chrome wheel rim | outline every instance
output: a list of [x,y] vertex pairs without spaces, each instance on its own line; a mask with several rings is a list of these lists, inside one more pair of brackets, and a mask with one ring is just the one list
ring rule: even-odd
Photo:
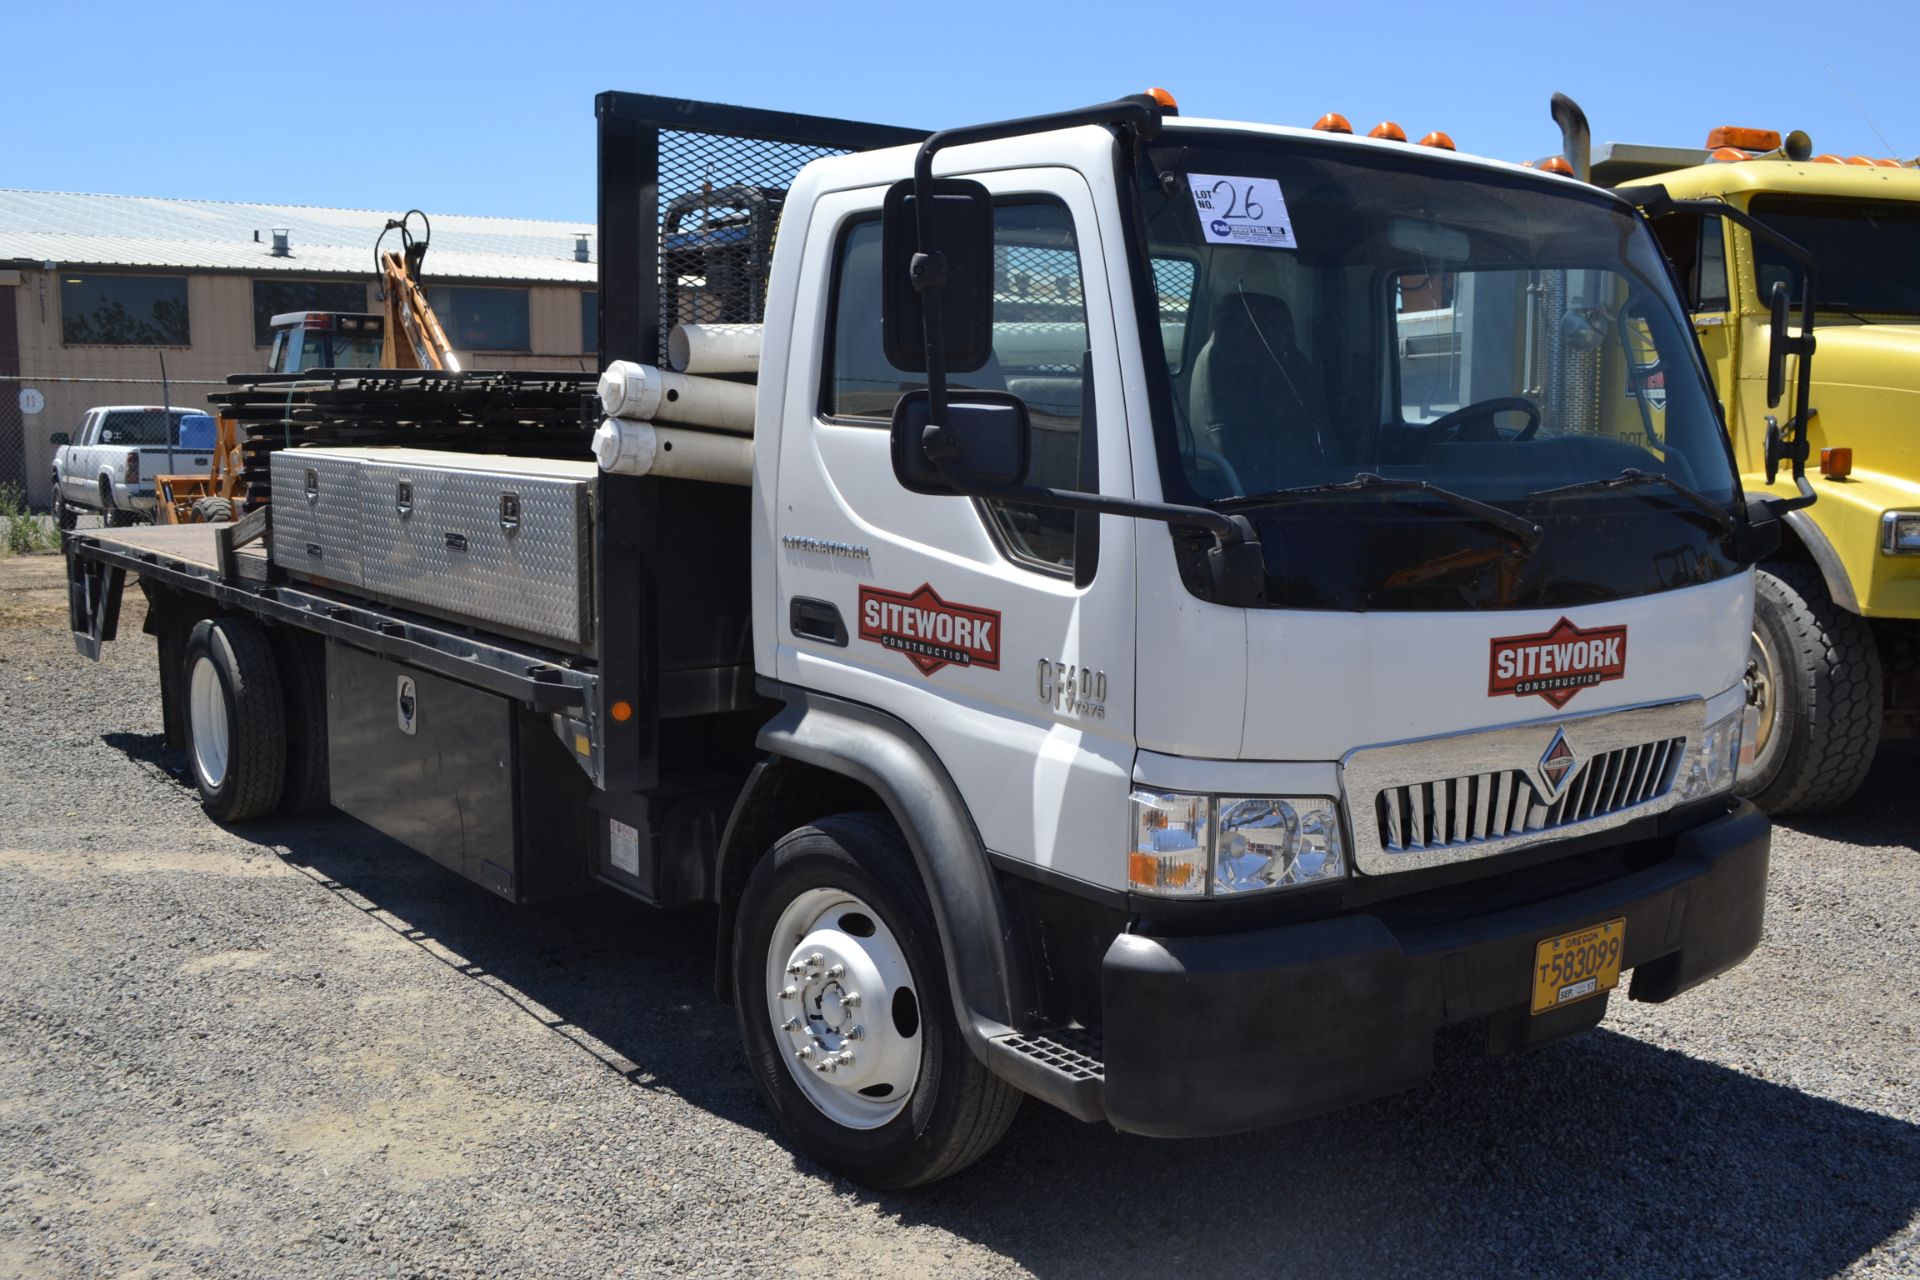
[[920,1073],[922,1027],[917,987],[903,948],[878,913],[854,894],[838,888],[815,888],[798,895],[781,913],[768,946],[765,965],[767,1008],[777,1046],[791,1075],[811,1104],[831,1121],[849,1129],[874,1130],[898,1116],[911,1099]]
[[228,714],[218,675],[210,658],[202,656],[196,660],[190,676],[189,705],[193,763],[199,780],[208,791],[217,791],[224,781],[229,761],[230,750]]
[[1741,783],[1763,784],[1775,769],[1778,755],[1784,748],[1786,737],[1783,725],[1786,709],[1785,701],[1781,694],[1781,679],[1777,656],[1762,630],[1756,626],[1751,635],[1749,663],[1747,671],[1748,701],[1743,720],[1742,742],[1737,776]]

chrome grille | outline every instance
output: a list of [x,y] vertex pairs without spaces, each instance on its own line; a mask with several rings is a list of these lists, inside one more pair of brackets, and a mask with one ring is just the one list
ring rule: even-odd
[[1374,799],[1380,847],[1391,854],[1462,845],[1549,830],[1617,813],[1667,794],[1684,753],[1685,737],[1675,737],[1606,752],[1580,765],[1549,804],[1542,799],[1540,785],[1526,770],[1509,769],[1403,785],[1381,790]]
[[[1669,809],[1677,800],[1676,780],[1705,723],[1705,700],[1687,699],[1493,727],[1468,733],[1372,745],[1349,752],[1340,766],[1355,865],[1362,874],[1387,874],[1490,856],[1536,844],[1600,831]],[[1560,738],[1573,764],[1557,792],[1541,770]]]

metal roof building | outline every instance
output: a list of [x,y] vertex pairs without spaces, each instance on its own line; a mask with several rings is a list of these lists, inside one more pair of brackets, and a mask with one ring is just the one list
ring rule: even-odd
[[[388,220],[403,211],[0,189],[0,484],[20,483],[37,505],[48,500],[54,436],[72,430],[88,406],[109,403],[204,405],[206,393],[228,375],[264,368],[270,315],[288,310],[377,310],[375,246]],[[421,280],[443,326],[467,367],[586,370],[597,347],[597,260],[591,223],[466,216],[428,211],[432,237]],[[399,249],[398,235],[389,235],[383,248]]]

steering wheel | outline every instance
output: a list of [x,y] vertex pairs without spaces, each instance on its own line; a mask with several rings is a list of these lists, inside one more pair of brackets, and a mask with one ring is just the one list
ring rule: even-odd
[[1488,429],[1485,435],[1475,434],[1472,438],[1490,440],[1499,439],[1491,419],[1501,412],[1524,412],[1528,418],[1528,423],[1509,439],[1516,441],[1530,440],[1541,426],[1540,408],[1532,401],[1519,395],[1492,398],[1467,405],[1446,414],[1423,426],[1421,430],[1444,434],[1447,440],[1471,438],[1463,428],[1466,423],[1485,421]]

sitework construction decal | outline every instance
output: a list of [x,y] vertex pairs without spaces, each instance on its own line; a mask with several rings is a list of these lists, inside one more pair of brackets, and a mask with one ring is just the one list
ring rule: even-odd
[[859,637],[904,654],[923,675],[930,676],[947,665],[1000,669],[1000,611],[946,602],[925,583],[910,594],[862,586],[859,595]]
[[1624,677],[1628,634],[1626,626],[1580,629],[1563,616],[1547,632],[1530,635],[1496,638],[1491,641],[1488,697],[1538,695],[1557,709],[1564,707],[1581,689]]

